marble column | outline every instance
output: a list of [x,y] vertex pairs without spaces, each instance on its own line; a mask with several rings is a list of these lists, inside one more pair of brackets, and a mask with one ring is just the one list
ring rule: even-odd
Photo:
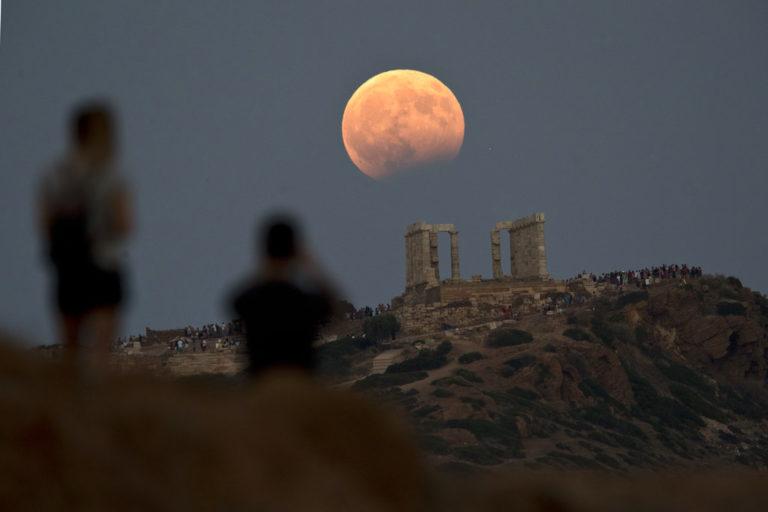
[[500,234],[498,230],[491,230],[491,248],[492,260],[493,278],[499,278],[503,277],[503,273],[501,261]]
[[458,242],[458,231],[450,231],[450,246],[451,268],[451,276],[452,280],[461,280],[460,271],[459,255]]

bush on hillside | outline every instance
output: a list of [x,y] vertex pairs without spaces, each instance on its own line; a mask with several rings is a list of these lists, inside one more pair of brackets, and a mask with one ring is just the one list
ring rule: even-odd
[[590,341],[591,339],[588,333],[578,328],[569,328],[563,332],[563,335],[577,341]]
[[517,370],[524,367],[532,365],[536,362],[536,357],[530,354],[524,354],[520,356],[508,360],[502,363]]
[[480,383],[484,383],[483,379],[473,372],[463,368],[461,368],[454,371],[454,375],[461,377],[469,382]]
[[592,319],[591,326],[591,330],[594,335],[604,344],[610,347],[614,347],[613,341],[615,337],[614,333],[609,326],[603,323],[602,319],[598,317]]
[[682,364],[675,361],[660,357],[653,361],[658,369],[669,379],[692,387],[704,393],[706,397],[714,398],[715,395],[713,387],[709,380],[701,374],[693,370]]
[[500,372],[501,376],[509,378],[514,376],[522,368],[532,366],[536,361],[536,357],[529,354],[525,354],[508,360],[503,363],[509,368],[502,368]]
[[592,424],[597,425],[608,430],[617,432],[621,434],[645,440],[647,437],[643,430],[632,423],[628,421],[617,418],[612,412],[610,406],[606,403],[602,403],[594,406],[588,406],[581,409],[574,409],[571,414],[576,419],[581,419]]
[[486,403],[484,400],[477,398],[469,397],[465,396],[460,398],[460,402],[470,404],[473,409],[477,411],[481,410],[485,407]]
[[718,315],[725,316],[731,315],[742,316],[746,316],[746,309],[741,303],[735,302],[721,302],[717,304],[717,308],[716,310]]
[[743,390],[739,392],[732,387],[725,385],[719,386],[720,396],[720,405],[731,410],[736,414],[743,415],[751,419],[756,420],[768,419],[768,405],[761,400],[758,400],[749,393]]
[[362,352],[371,342],[366,339],[346,337],[339,340],[323,344],[316,349],[316,353],[317,363],[321,373],[327,376],[347,377],[350,373],[351,367],[351,359],[356,355]]
[[418,419],[424,418],[437,411],[441,409],[440,405],[434,404],[429,404],[421,407],[411,412],[411,417]]
[[653,425],[657,430],[664,427],[689,433],[694,433],[706,423],[690,409],[674,399],[660,395],[652,385],[630,370],[628,374],[631,386],[636,402],[633,412],[636,417]]
[[577,385],[585,396],[594,398],[598,402],[604,402],[619,410],[624,410],[624,405],[612,397],[605,389],[592,379],[585,379]]
[[387,374],[433,370],[441,367],[448,363],[446,355],[452,348],[450,341],[444,341],[435,349],[422,349],[416,357],[397,363],[390,365],[386,370]]
[[677,383],[673,383],[668,387],[672,393],[677,399],[695,412],[703,416],[713,419],[725,424],[728,420],[727,416],[718,408],[703,398],[697,393],[688,387]]
[[469,364],[473,362],[484,358],[480,352],[470,352],[466,353],[459,357],[458,361],[462,364]]
[[373,374],[363,379],[358,381],[353,385],[353,389],[362,389],[383,388],[403,385],[422,380],[428,377],[428,373],[421,371],[406,373],[393,373]]
[[768,297],[758,292],[752,292],[754,303],[760,308],[761,315],[768,316]]
[[342,357],[355,355],[369,346],[369,342],[366,339],[346,337],[335,341],[329,342],[319,346],[316,352],[318,356],[337,357]]
[[434,386],[445,387],[455,385],[466,387],[470,387],[471,385],[461,378],[456,376],[447,376],[435,380],[430,383]]
[[523,344],[532,342],[533,338],[532,334],[526,331],[515,329],[504,329],[500,330],[496,330],[490,333],[486,341],[487,346],[496,348]]
[[715,275],[702,278],[702,284],[708,286],[712,291],[716,293],[722,298],[734,300],[740,300],[741,296],[740,290],[742,289],[742,285],[739,279],[731,276],[727,278],[722,275]]
[[618,323],[622,323],[626,322],[626,318],[624,314],[625,313],[620,312],[613,315],[608,319],[610,323],[611,322]]
[[610,328],[615,338],[624,343],[634,343],[636,339],[635,332],[629,325],[623,324],[613,324]]
[[443,425],[447,428],[454,428],[467,430],[473,434],[479,441],[491,441],[497,444],[510,448],[514,451],[522,450],[523,446],[518,429],[514,418],[503,417],[497,422],[493,422],[489,420],[476,418],[454,419],[447,420]]
[[363,331],[366,337],[374,342],[378,342],[393,339],[395,335],[400,329],[400,325],[396,317],[392,314],[385,314],[365,319],[363,323]]
[[450,443],[441,437],[433,434],[422,434],[420,441],[420,445],[428,452],[440,455],[446,455],[451,453],[452,449]]
[[648,300],[648,290],[643,290],[641,291],[631,292],[623,295],[619,297],[616,301],[616,308],[620,309],[626,306]]
[[482,445],[467,445],[458,447],[454,450],[454,454],[459,458],[475,464],[488,466],[501,464],[504,460],[502,451],[496,448],[487,446],[480,444]]
[[520,399],[527,400],[536,400],[541,397],[534,391],[516,386],[507,390],[507,395]]
[[647,332],[646,328],[642,325],[638,325],[635,329],[634,333],[635,335],[635,339],[636,343],[641,344],[645,343],[647,340]]

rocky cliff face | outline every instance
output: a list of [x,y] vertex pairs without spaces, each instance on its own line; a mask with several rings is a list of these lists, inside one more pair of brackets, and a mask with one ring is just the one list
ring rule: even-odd
[[653,294],[646,307],[638,307],[634,309],[637,313],[635,323],[643,323],[651,326],[649,341],[652,345],[677,356],[692,365],[723,379],[754,384],[764,386],[768,377],[768,322],[765,299],[740,285],[737,279],[715,277],[692,281],[689,285],[680,287],[669,287],[661,293]]
[[[449,468],[507,467],[602,468],[612,469],[741,466],[768,468],[768,396],[766,389],[768,358],[768,300],[744,287],[735,278],[707,277],[683,283],[679,281],[653,286],[648,290],[632,289],[620,295],[607,289],[585,304],[566,308],[561,314],[522,313],[516,319],[447,331],[427,337],[416,348],[406,346],[400,358],[408,363],[358,381],[354,387],[399,404],[411,413],[434,463]],[[431,362],[423,353],[448,340],[452,348],[444,360]]]

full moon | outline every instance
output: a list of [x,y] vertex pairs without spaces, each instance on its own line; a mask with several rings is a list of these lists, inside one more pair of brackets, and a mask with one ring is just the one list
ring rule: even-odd
[[361,85],[350,98],[345,109],[342,122],[342,136],[347,153],[355,165],[365,174],[378,180],[425,165],[453,160],[458,154],[462,145],[465,126],[461,106],[451,90],[436,78],[423,72],[412,70],[392,70],[374,76]]

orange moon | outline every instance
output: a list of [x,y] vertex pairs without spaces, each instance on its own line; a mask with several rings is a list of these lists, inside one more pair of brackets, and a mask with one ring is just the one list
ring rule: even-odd
[[462,109],[452,91],[436,78],[423,72],[412,70],[392,70],[374,76],[361,85],[350,98],[346,106],[342,121],[342,137],[347,152],[353,163],[365,174],[378,180],[425,165],[453,160],[458,154],[462,145],[465,127]]

